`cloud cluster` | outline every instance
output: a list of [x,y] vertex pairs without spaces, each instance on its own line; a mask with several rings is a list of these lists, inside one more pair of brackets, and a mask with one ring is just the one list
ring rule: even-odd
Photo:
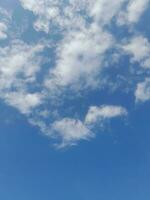
[[103,105],[99,107],[95,106],[91,106],[88,111],[85,117],[84,121],[83,121],[76,119],[68,118],[64,118],[60,120],[56,121],[52,124],[52,130],[62,138],[62,142],[61,145],[57,146],[60,148],[70,145],[72,145],[76,144],[77,141],[82,139],[87,140],[94,136],[94,133],[92,129],[97,123],[102,124],[103,124],[105,120],[110,120],[110,119],[127,115],[127,110],[124,108],[120,106],[108,105]]
[[[75,102],[84,92],[89,94],[93,91],[99,91],[103,88],[107,88],[111,85],[107,79],[107,75],[114,67],[114,61],[116,57],[115,65],[119,65],[119,58],[125,56],[130,57],[130,65],[138,64],[137,71],[140,69],[144,75],[143,78],[138,78],[132,81],[135,89],[134,92],[136,102],[150,100],[150,82],[148,77],[150,66],[150,43],[148,39],[140,33],[137,33],[136,26],[143,14],[149,6],[150,0],[144,0],[70,0],[66,1],[62,0],[19,0],[21,6],[33,14],[35,20],[33,26],[36,32],[42,32],[49,37],[54,36],[51,40],[53,53],[48,49],[51,62],[44,66],[45,58],[44,49],[50,45],[47,39],[45,43],[40,37],[37,43],[22,41],[22,37],[16,40],[11,40],[6,46],[0,47],[0,98],[4,100],[7,104],[12,106],[28,117],[30,123],[38,127],[47,137],[61,138],[61,143],[59,147],[76,144],[80,139],[89,139],[94,136],[94,127],[98,124],[104,124],[106,120],[127,115],[128,111],[123,107],[119,105],[88,105],[86,109],[87,114],[83,117],[77,105],[69,103],[72,98]],[[6,11],[0,9],[0,13],[4,16],[0,22],[0,40],[7,39],[9,34],[8,27],[8,15]],[[127,36],[125,35],[118,39],[116,33],[124,28],[127,30]],[[76,113],[70,112],[71,109],[76,110]],[[118,85],[117,78],[114,85]]]
[[75,0],[69,0],[67,3],[62,0],[54,0],[56,1],[48,0],[39,0],[38,2],[35,0],[19,0],[24,8],[33,12],[37,16],[37,20],[34,24],[35,29],[39,31],[44,31],[48,33],[51,29],[53,25],[61,27],[61,29],[69,29],[74,27],[79,28],[85,25],[85,20],[89,18],[93,18],[95,22],[98,22],[104,25],[110,23],[115,16],[117,21],[119,25],[137,23],[139,19],[145,10],[148,6],[150,0],[142,0],[144,1],[136,0],[119,0],[114,2],[113,0]]
[[[41,59],[40,54],[43,50],[44,49],[44,45],[39,43],[40,44],[32,45],[28,45],[23,42],[19,40],[15,40],[17,41],[12,41],[10,45],[6,47],[1,47],[0,50],[0,96],[5,102],[21,111],[22,113],[26,114],[32,111],[32,107],[33,108],[41,103],[41,93],[36,92],[36,83],[35,85],[36,79],[36,74],[39,72],[40,68]],[[32,92],[31,93],[30,84],[34,84],[34,91]]]
[[105,32],[95,24],[93,24],[87,29],[77,31],[69,32],[69,34],[66,34],[64,39],[59,45],[57,52],[57,57],[58,57],[55,68],[50,69],[49,76],[45,82],[45,84],[48,88],[55,87],[63,87],[74,84],[77,86],[79,82],[80,83],[84,83],[84,86],[89,86],[93,87],[97,86],[98,82],[96,82],[96,77],[100,74],[103,62],[105,58],[105,53],[112,47],[114,43],[113,38],[109,33]]
[[131,24],[136,23],[140,20],[139,19],[148,6],[149,4],[149,0],[142,0],[144,1],[138,0],[129,0],[131,1],[126,1],[127,3],[127,5],[124,11],[121,11],[119,14],[118,24],[122,25],[127,24]]
[[137,35],[139,36],[135,36],[129,40],[129,42],[123,46],[123,48],[128,54],[132,56],[132,57],[131,61],[134,62],[139,62],[142,67],[146,68],[150,68],[150,57],[149,59],[150,51],[150,44],[147,38],[146,38],[141,35]]
[[[136,102],[142,101],[143,102],[149,100],[150,100],[150,87],[149,80],[150,62],[150,43],[148,40],[148,39],[141,35],[135,35],[122,47],[125,52],[130,55],[131,64],[132,63],[139,63],[139,69],[140,67],[143,71],[143,72],[147,74],[145,77],[145,80],[142,82],[137,83],[137,88],[136,86],[135,94]],[[135,70],[138,71],[138,68]]]

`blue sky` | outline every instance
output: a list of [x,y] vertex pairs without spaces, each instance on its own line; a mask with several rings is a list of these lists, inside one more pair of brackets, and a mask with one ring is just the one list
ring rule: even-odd
[[150,181],[150,127],[149,123],[150,115],[150,39],[149,20],[150,0],[119,0],[115,2],[111,0],[38,0],[1,0],[0,5],[0,135],[0,199],[7,200],[33,200],[50,199],[57,200],[62,199],[71,200],[127,200],[149,200],[150,196],[149,185]]

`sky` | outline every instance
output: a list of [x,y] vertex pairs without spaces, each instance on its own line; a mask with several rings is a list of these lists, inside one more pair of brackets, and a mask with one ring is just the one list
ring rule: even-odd
[[150,13],[150,0],[144,0],[51,0],[0,0],[0,199],[5,200],[71,200],[150,200],[150,194],[150,125],[149,121],[150,117],[150,29],[149,25]]

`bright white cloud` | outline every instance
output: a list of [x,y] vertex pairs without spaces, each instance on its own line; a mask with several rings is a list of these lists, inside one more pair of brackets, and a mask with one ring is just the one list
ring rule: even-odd
[[127,24],[129,24],[130,25],[138,22],[141,16],[148,7],[150,2],[149,0],[129,0],[127,5],[125,9],[126,10],[121,10],[118,16],[118,24],[122,25]]
[[135,93],[136,101],[139,101],[144,102],[150,100],[150,78],[146,78],[144,82],[142,82],[138,83]]
[[11,16],[5,9],[0,7],[0,40],[3,40],[7,38],[8,36],[8,25],[11,18]]
[[9,46],[5,47],[0,47],[0,87],[2,90],[21,86],[23,82],[25,83],[32,82],[34,81],[36,77],[36,73],[40,70],[40,60],[41,62],[40,52],[42,52],[44,47],[42,44],[33,45],[28,45],[21,41],[17,40],[12,42]]
[[[138,62],[140,67],[144,68],[143,69],[143,72],[145,72],[149,73],[150,67],[150,44],[149,40],[141,35],[138,35],[133,37],[123,46],[123,50],[128,54],[131,55],[131,63],[134,62]],[[150,100],[150,87],[149,78],[146,78],[144,82],[139,82],[135,91],[135,95],[136,101],[140,101],[143,102],[149,100]]]
[[147,38],[144,37],[140,35],[134,37],[130,40],[129,41],[128,43],[123,46],[123,48],[127,53],[131,54],[132,58],[132,62],[133,61],[139,62],[144,68],[150,68],[150,44]]
[[113,118],[122,116],[126,116],[127,114],[127,113],[126,109],[120,106],[107,105],[103,105],[99,107],[95,106],[91,106],[89,109],[87,114],[85,118],[85,124],[90,125],[92,125],[98,122],[102,122],[101,121]]
[[6,39],[7,37],[7,25],[5,23],[1,22],[0,23],[0,40]]
[[112,47],[114,42],[112,36],[106,32],[104,32],[94,24],[90,28],[75,32],[75,31],[69,33],[59,45],[57,52],[57,63],[55,68],[50,70],[50,74],[45,83],[48,88],[53,88],[59,86],[68,86],[68,85],[84,83],[84,86],[93,86],[91,87],[97,86],[96,79],[100,72],[102,68],[102,62],[105,57],[106,51]]
[[143,1],[139,0],[130,0],[130,1],[127,8],[127,19],[129,23],[134,23],[138,21],[140,17],[143,13],[146,8],[148,7],[149,1],[150,0],[141,0]]
[[[33,24],[36,30],[44,31],[48,33],[53,25],[59,26],[63,29],[67,29],[71,27],[74,28],[80,27],[85,24],[85,19],[88,17],[93,18],[94,21],[103,25],[110,23],[115,16],[120,24],[130,23],[128,24],[136,23],[139,19],[149,4],[149,0],[120,0],[116,1],[110,0],[70,0],[66,3],[62,0],[54,0],[56,1],[48,0],[39,0],[38,2],[35,0],[19,0],[24,8],[33,12],[37,17],[37,21]],[[80,14],[84,11],[85,15]]]
[[32,110],[34,108],[38,106],[42,103],[41,99],[41,97],[42,99],[41,94],[37,93],[31,93],[19,91],[15,92],[13,92],[5,93],[3,94],[3,98],[4,98],[6,103],[7,103],[15,108],[17,108],[21,113],[25,114],[29,114]]
[[116,17],[116,15],[121,8],[123,2],[127,1],[125,0],[120,0],[116,1],[110,0],[97,0],[92,2],[89,9],[90,9],[90,13],[89,15],[93,17],[96,21],[103,24],[107,24],[110,23],[110,22],[115,15]]
[[68,118],[64,118],[64,119],[57,121],[55,121],[52,125],[52,130],[58,134],[58,136],[62,138],[62,143],[58,146],[60,147],[64,147],[68,145],[72,145],[76,144],[77,141],[84,139],[84,140],[87,139],[91,138],[93,134],[90,131],[80,120],[72,119]]
[[[36,79],[36,75],[40,68],[41,59],[40,54],[43,50],[44,46],[41,44],[33,45],[28,45],[24,43],[21,41],[14,41],[8,46],[3,48],[2,46],[0,49],[0,97],[3,99],[9,104],[17,108],[22,112],[24,113],[29,112],[29,109],[34,107],[40,104],[40,96],[38,93],[34,93],[29,91],[30,89],[29,84],[36,84],[35,83]],[[36,86],[34,85],[34,90]]]
[[35,21],[34,26],[37,31],[44,31],[47,33],[51,30],[52,26],[57,26],[57,28],[66,29],[78,24],[80,27],[82,23],[82,17],[77,13],[81,11],[79,10],[85,10],[85,6],[86,8],[88,6],[90,1],[86,0],[87,1],[83,0],[79,1],[80,0],[69,0],[69,3],[66,3],[62,0],[54,0],[56,1],[50,0],[39,0],[38,2],[35,0],[20,0],[21,3],[24,8],[31,11],[37,16],[37,20]]
[[61,143],[57,146],[60,147],[64,147],[68,145],[72,145],[76,144],[79,140],[84,140],[91,139],[89,138],[96,136],[91,128],[91,124],[93,128],[95,126],[97,122],[100,122],[101,124],[105,123],[105,120],[111,119],[117,117],[125,116],[128,114],[127,113],[126,109],[120,106],[113,106],[107,105],[103,105],[99,107],[95,106],[92,106],[90,107],[86,116],[84,122],[81,121],[77,119],[65,118],[62,119],[54,122],[52,125],[52,129],[55,135],[56,137],[56,135],[62,139]]

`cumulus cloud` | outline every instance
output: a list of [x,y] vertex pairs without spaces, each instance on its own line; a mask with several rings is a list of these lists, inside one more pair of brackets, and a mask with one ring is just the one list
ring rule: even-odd
[[[95,106],[91,106],[88,111],[85,117],[85,119],[86,120],[82,121],[78,119],[69,118],[65,118],[58,120],[57,120],[53,123],[51,127],[54,134],[54,137],[58,137],[61,138],[61,142],[57,146],[61,148],[70,145],[75,145],[78,141],[83,140],[87,140],[95,136],[95,133],[93,132],[93,128],[96,124],[97,122],[101,123],[101,125],[105,123],[106,120],[127,115],[127,110],[124,108],[120,106],[104,105],[103,105],[99,107]],[[47,134],[49,137],[49,133],[47,130]],[[50,133],[50,137],[51,135],[53,133]]]
[[150,2],[149,0],[129,0],[125,9],[126,10],[121,10],[118,16],[118,24],[123,25],[127,24],[131,25],[138,22],[139,20],[139,19],[144,12],[147,8]]
[[129,23],[134,23],[138,21],[140,17],[143,13],[146,8],[148,7],[149,1],[150,0],[142,0],[144,1],[138,0],[130,0],[130,1],[127,8],[127,19]]
[[150,100],[150,78],[146,78],[145,81],[138,83],[137,86],[135,93],[136,101],[139,102],[139,101],[144,102]]
[[93,134],[90,131],[80,120],[72,119],[68,118],[64,118],[64,119],[56,121],[52,124],[52,130],[58,134],[58,136],[62,138],[62,141],[59,147],[63,147],[68,145],[72,145],[76,144],[76,142],[83,139],[85,140],[91,138]]
[[59,44],[59,48],[57,50],[57,57],[58,57],[55,69],[50,69],[50,73],[49,76],[45,82],[45,84],[48,88],[60,86],[66,86],[74,84],[78,85],[79,82],[83,82],[85,86],[90,86],[94,87],[96,83],[96,79],[100,72],[102,67],[103,60],[105,56],[106,51],[110,49],[113,45],[114,41],[112,36],[108,33],[103,31],[98,27],[94,23],[90,28],[75,32],[74,31],[66,35],[63,41]]
[[127,114],[127,110],[124,108],[120,106],[107,105],[103,105],[99,107],[95,106],[91,106],[89,109],[87,114],[85,118],[85,124],[90,125],[94,124],[98,122],[102,122],[101,121],[113,118],[122,116],[126,116]]
[[137,35],[139,36],[135,36],[126,43],[123,47],[123,48],[126,52],[132,56],[132,61],[135,61],[141,63],[139,64],[145,68],[150,68],[150,44],[147,38],[146,38],[141,35]]
[[15,92],[3,93],[3,98],[4,98],[6,103],[7,103],[15,108],[19,109],[23,114],[27,114],[31,112],[33,108],[34,108],[40,105],[42,102],[41,100],[42,98],[40,93],[31,93],[22,91],[19,91]]
[[[0,72],[1,72],[0,77],[1,86],[0,86],[2,89],[11,87],[18,84],[18,81],[21,81],[21,77],[25,82],[31,82],[35,80],[35,76],[38,71],[40,70],[40,66],[39,64],[41,59],[39,55],[40,51],[41,53],[44,47],[42,44],[33,45],[28,45],[25,43],[19,40],[14,40],[16,41],[12,41],[10,45],[5,47],[1,47],[0,50],[0,67],[1,65]],[[24,76],[25,79],[23,79]]]
[[[40,54],[43,50],[44,46],[40,43],[35,45],[28,45],[21,41],[17,40],[18,41],[13,41],[9,46],[0,48],[0,97],[3,99],[9,104],[17,108],[22,112],[24,113],[29,112],[29,108],[30,108],[34,107],[40,103],[40,96],[38,93],[30,92],[29,86],[30,84],[35,84],[36,79],[36,75],[40,68],[41,59]],[[34,90],[36,89],[34,85]]]

